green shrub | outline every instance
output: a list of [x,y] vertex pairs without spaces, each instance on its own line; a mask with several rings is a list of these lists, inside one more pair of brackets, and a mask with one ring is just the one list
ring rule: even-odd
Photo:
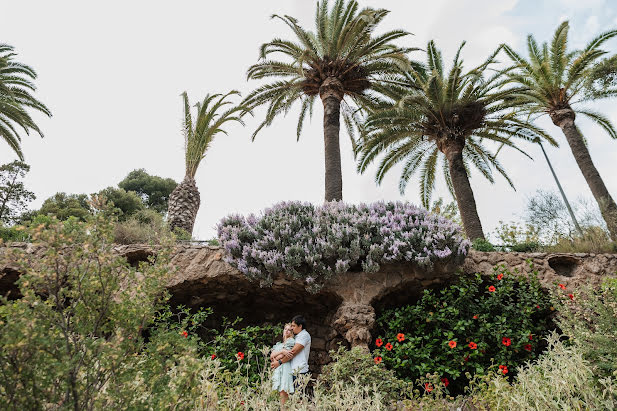
[[534,241],[518,243],[510,247],[512,251],[517,252],[534,252],[539,250],[540,249],[540,245],[539,243]]
[[428,374],[436,373],[448,381],[450,393],[461,393],[468,382],[467,374],[483,374],[498,366],[507,367],[507,376],[514,375],[516,366],[533,359],[544,349],[542,338],[553,326],[549,316],[551,309],[550,299],[541,288],[535,273],[528,278],[513,274],[503,267],[496,267],[493,275],[484,278],[479,275],[462,277],[459,283],[444,288],[438,292],[426,290],[416,304],[383,311],[378,319],[378,337],[373,344],[374,356],[382,357],[385,364],[401,378],[414,381]]
[[478,238],[473,241],[472,245],[472,249],[479,251],[488,252],[496,251],[495,250],[494,246],[488,241],[484,239]]
[[171,233],[167,225],[160,214],[153,210],[145,209],[137,212],[126,220],[117,222],[114,227],[114,242],[118,244],[133,244],[137,243],[150,244],[159,244],[163,238],[169,238]]
[[4,242],[25,242],[29,241],[29,235],[22,229],[17,226],[13,226],[11,227],[0,227],[0,239]]
[[356,382],[367,388],[370,395],[378,392],[382,394],[385,404],[404,399],[412,395],[412,388],[411,384],[398,378],[393,371],[387,369],[381,364],[376,364],[371,354],[359,347],[355,347],[350,350],[348,350],[343,347],[339,347],[338,351],[329,351],[333,362],[323,367],[322,373],[317,380],[327,389],[330,389],[338,383],[349,384]]

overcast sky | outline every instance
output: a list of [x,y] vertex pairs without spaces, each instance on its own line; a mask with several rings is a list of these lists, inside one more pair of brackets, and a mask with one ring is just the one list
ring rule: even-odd
[[[306,27],[312,28],[315,4],[314,0],[136,1],[57,1],[0,0],[0,42],[12,45],[19,54],[17,60],[33,67],[38,73],[36,96],[52,110],[53,118],[35,116],[46,137],[23,136],[23,150],[31,170],[25,183],[38,197],[31,205],[34,209],[56,192],[93,193],[109,186],[116,186],[132,169],[145,168],[149,173],[181,181],[184,175],[181,93],[186,90],[193,103],[207,94],[237,89],[246,95],[255,84],[246,81],[246,69],[257,61],[259,45],[275,37],[293,37],[282,22],[269,19],[272,13],[293,15]],[[258,111],[245,128],[235,124],[216,139],[196,175],[202,201],[194,232],[195,238],[206,239],[215,236],[217,222],[227,214],[257,212],[281,200],[301,200],[321,204],[324,194],[322,107],[317,105],[313,119],[296,143],[295,131],[298,108],[260,133],[254,143],[249,140],[264,111]],[[430,0],[360,0],[362,6],[382,7],[392,11],[380,27],[380,31],[401,28],[414,34],[399,44],[421,47],[434,38],[448,63],[462,40],[468,41],[462,56],[468,66],[484,59],[500,42],[507,42],[522,52],[527,33],[533,33],[540,42],[548,40],[559,23],[565,19],[571,20],[571,46],[580,47],[599,32],[617,27],[617,3],[607,0]],[[538,189],[555,190],[555,184],[537,146],[524,147],[536,160],[532,161],[513,151],[502,150],[499,157],[518,188],[514,192],[499,175],[494,185],[474,173],[471,182],[485,232],[492,232],[500,220],[517,220],[523,213],[527,198]],[[374,182],[375,167],[358,176],[347,135],[342,131],[343,197],[349,203],[404,199],[418,204],[417,180],[412,181],[403,197],[397,190],[400,168],[392,170],[379,187]],[[589,143],[592,158],[613,197],[617,197],[617,145],[598,127],[583,120],[577,120]],[[561,149],[547,149],[569,197],[592,196],[559,129],[546,120],[539,122],[561,143]],[[608,101],[593,105],[617,123],[617,101]],[[0,142],[0,163],[6,163],[16,159],[6,143]],[[439,179],[435,195],[452,200]],[[617,52],[617,39],[605,45],[613,52]]]

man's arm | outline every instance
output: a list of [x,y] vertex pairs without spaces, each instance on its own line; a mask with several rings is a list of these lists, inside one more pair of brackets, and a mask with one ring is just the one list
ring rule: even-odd
[[280,365],[278,361],[281,361],[281,363],[285,363],[288,362],[304,348],[303,344],[296,343],[292,349],[293,350],[287,351],[283,351],[284,355],[280,360],[274,360],[271,362],[271,366],[273,369],[278,367]]

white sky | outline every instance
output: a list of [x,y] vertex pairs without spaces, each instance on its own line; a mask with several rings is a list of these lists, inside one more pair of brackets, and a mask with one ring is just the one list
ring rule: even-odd
[[[33,67],[39,74],[37,97],[53,111],[53,118],[35,116],[46,137],[23,136],[23,149],[31,170],[25,183],[38,197],[31,205],[34,209],[56,192],[93,193],[118,183],[133,169],[145,168],[149,173],[181,181],[184,174],[181,91],[187,90],[192,103],[202,99],[206,93],[237,89],[245,95],[256,85],[246,81],[246,69],[257,60],[259,46],[275,37],[293,37],[282,22],[270,20],[271,13],[294,15],[306,27],[312,27],[315,4],[314,0],[138,1],[57,1],[0,0],[0,41],[14,46],[19,54],[17,60]],[[322,110],[317,104],[313,120],[307,125],[298,143],[295,136],[297,109],[260,133],[254,143],[249,140],[263,112],[248,120],[246,129],[234,124],[214,142],[196,176],[202,201],[193,236],[204,240],[215,236],[215,225],[227,214],[257,212],[281,200],[301,200],[321,204],[324,194]],[[402,28],[415,34],[400,44],[421,47],[434,38],[448,63],[462,40],[468,40],[463,56],[468,65],[481,61],[502,41],[522,51],[527,33],[533,33],[539,41],[546,41],[563,18],[571,21],[571,46],[579,47],[601,31],[617,27],[617,4],[607,0],[434,0],[430,1],[392,0],[360,0],[361,5],[391,9],[380,30]],[[494,186],[475,173],[471,181],[485,233],[493,231],[499,220],[510,221],[522,215],[527,198],[539,188],[555,191],[555,185],[538,148],[527,146],[535,163],[512,151],[501,151],[500,158],[518,188],[515,193],[500,176]],[[351,203],[404,199],[418,204],[417,180],[411,181],[403,197],[397,191],[400,168],[392,170],[379,188],[374,183],[375,166],[363,175],[357,175],[347,135],[341,132],[344,200]],[[594,162],[613,196],[617,198],[617,143],[590,122],[577,120],[587,138]],[[569,197],[592,196],[559,129],[546,121],[540,123],[562,144],[560,149],[547,149]],[[617,102],[610,101],[594,105],[617,124]],[[0,163],[16,159],[7,144],[0,142]],[[441,180],[434,195],[451,200]],[[617,40],[613,40],[606,47],[617,53]]]

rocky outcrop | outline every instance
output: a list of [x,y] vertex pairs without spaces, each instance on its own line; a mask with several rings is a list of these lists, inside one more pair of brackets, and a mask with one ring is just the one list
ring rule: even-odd
[[[288,322],[296,314],[305,314],[313,338],[311,360],[313,371],[329,361],[328,351],[342,345],[368,347],[376,318],[376,310],[383,306],[407,303],[418,297],[424,289],[438,287],[455,279],[461,272],[491,274],[496,266],[503,264],[511,270],[524,274],[537,270],[540,280],[547,285],[557,282],[576,287],[584,282],[598,283],[602,277],[617,274],[617,254],[576,254],[471,252],[461,267],[450,265],[435,266],[431,271],[412,264],[385,265],[378,273],[350,272],[332,279],[317,295],[307,292],[303,283],[281,275],[275,278],[272,287],[261,288],[223,260],[223,250],[217,247],[205,246],[178,245],[171,262],[177,271],[168,285],[174,303],[194,307],[208,306],[214,309],[215,315],[208,319],[213,327],[220,323],[223,315],[229,318],[242,317],[245,324]],[[156,249],[142,245],[116,246],[116,251],[134,265],[156,255]],[[4,294],[9,290],[16,296],[14,282],[19,274],[16,264],[0,266],[0,293]],[[41,249],[25,244],[12,244],[31,253],[38,253]]]

